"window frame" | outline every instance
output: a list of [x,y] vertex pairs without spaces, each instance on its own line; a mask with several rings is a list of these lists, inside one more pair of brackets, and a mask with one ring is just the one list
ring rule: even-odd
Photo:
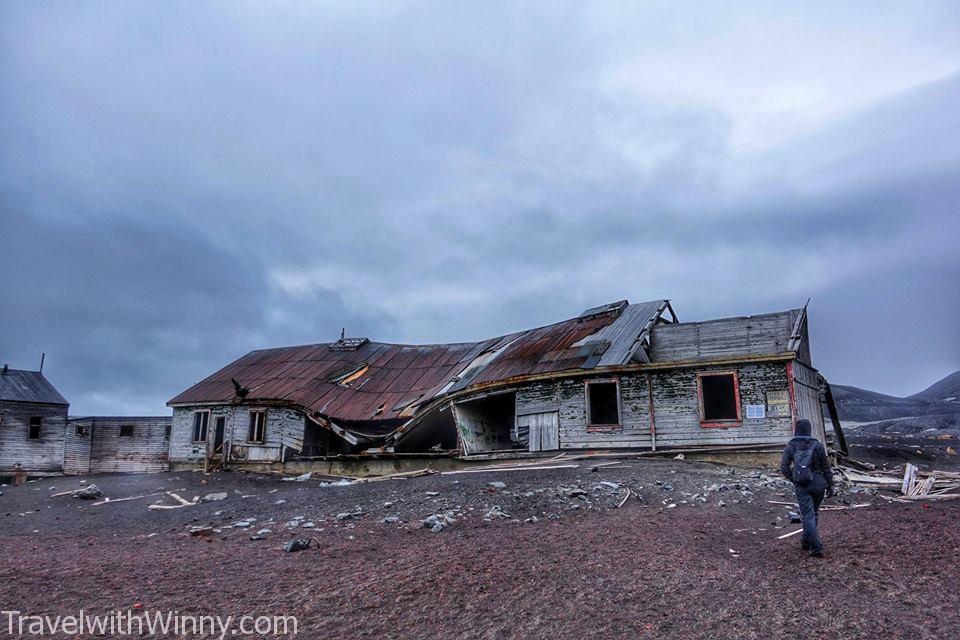
[[[118,437],[129,438],[134,437],[135,431],[134,425],[130,424],[121,424],[118,428]],[[129,433],[125,434],[124,432],[125,428],[129,430]]]
[[[29,416],[28,421],[27,440],[32,441],[40,441],[42,438],[43,416]],[[36,436],[33,435],[34,430],[36,427]],[[35,420],[37,424],[33,424]]]
[[[249,412],[248,424],[247,443],[260,445],[265,444],[266,440],[267,416],[267,408],[262,409],[251,409]],[[262,422],[259,426],[261,432],[259,439],[253,439],[254,433],[255,423],[254,425],[255,416],[262,416]]]
[[[739,390],[739,378],[738,371],[734,370],[724,370],[720,371],[715,371],[697,372],[696,377],[697,391],[700,425],[703,428],[720,428],[737,427],[742,426],[743,420],[743,412]],[[737,417],[734,419],[706,419],[705,414],[703,391],[702,378],[707,377],[722,376],[724,375],[733,377],[733,390]]]
[[87,437],[87,432],[86,425],[82,424],[75,424],[75,437]]
[[[191,433],[192,443],[198,444],[199,443],[204,443],[208,442],[209,432],[209,428],[210,410],[197,410],[193,412],[193,424],[191,428]],[[203,431],[203,439],[195,439],[198,435],[197,428],[197,414],[206,414],[206,420],[201,419]]]
[[[621,390],[619,377],[614,377],[610,378],[601,378],[585,380],[584,385],[586,428],[587,432],[594,433],[610,432],[623,430],[623,416]],[[592,424],[590,393],[590,385],[611,384],[615,385],[616,393],[617,423],[613,424]]]

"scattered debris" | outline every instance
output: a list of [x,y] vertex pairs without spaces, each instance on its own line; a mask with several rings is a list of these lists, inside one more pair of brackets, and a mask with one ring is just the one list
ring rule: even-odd
[[74,497],[85,500],[94,500],[103,496],[102,491],[98,488],[96,484],[90,484],[72,493]]
[[312,472],[308,472],[301,475],[294,477],[285,477],[280,480],[290,482],[305,482],[309,480],[312,476]]
[[203,503],[220,501],[225,500],[229,495],[225,492],[217,492],[205,495],[201,500]]
[[423,528],[429,528],[433,533],[438,533],[448,526],[456,523],[455,513],[451,511],[447,511],[442,514],[433,514],[422,520],[422,524]]
[[320,549],[320,541],[316,538],[312,537],[308,539],[300,538],[291,540],[285,543],[283,547],[284,552],[297,552],[309,549],[314,542],[316,544],[316,548]]

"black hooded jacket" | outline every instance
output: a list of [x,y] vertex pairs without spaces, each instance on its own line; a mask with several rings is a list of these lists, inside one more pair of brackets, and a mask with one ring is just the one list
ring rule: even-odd
[[794,437],[789,441],[784,450],[781,458],[780,471],[787,480],[793,481],[792,467],[795,454],[810,447],[814,447],[811,468],[815,473],[819,473],[825,479],[829,493],[833,493],[833,478],[826,452],[821,442],[811,436],[811,425],[809,420],[797,420]]

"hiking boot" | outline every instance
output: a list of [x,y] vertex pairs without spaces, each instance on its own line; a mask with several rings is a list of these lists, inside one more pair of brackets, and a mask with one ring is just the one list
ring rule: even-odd
[[823,558],[824,554],[822,550],[812,550],[810,553],[811,557],[818,558]]
[[801,541],[801,547],[802,551],[810,551],[810,547],[809,543],[805,541]]

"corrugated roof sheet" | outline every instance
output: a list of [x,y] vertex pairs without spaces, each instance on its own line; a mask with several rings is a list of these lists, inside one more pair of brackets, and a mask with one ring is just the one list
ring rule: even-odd
[[45,404],[68,405],[67,401],[40,372],[12,369],[8,369],[0,377],[0,401],[10,401]]
[[[649,314],[658,314],[665,300],[636,305],[614,304],[608,312],[575,318],[547,326],[477,342],[427,345],[401,345],[366,341],[353,350],[339,350],[336,343],[308,345],[253,351],[175,397],[168,404],[232,403],[238,400],[231,380],[235,379],[249,390],[244,403],[281,401],[291,403],[333,419],[346,422],[389,421],[409,417],[412,404],[426,402],[440,395],[478,384],[583,367],[592,355],[576,344],[607,328],[617,326],[622,317],[630,325],[614,331],[616,352],[627,354],[638,336],[628,334],[649,325]],[[329,379],[331,373],[349,370],[366,364],[368,370],[345,386]]]

